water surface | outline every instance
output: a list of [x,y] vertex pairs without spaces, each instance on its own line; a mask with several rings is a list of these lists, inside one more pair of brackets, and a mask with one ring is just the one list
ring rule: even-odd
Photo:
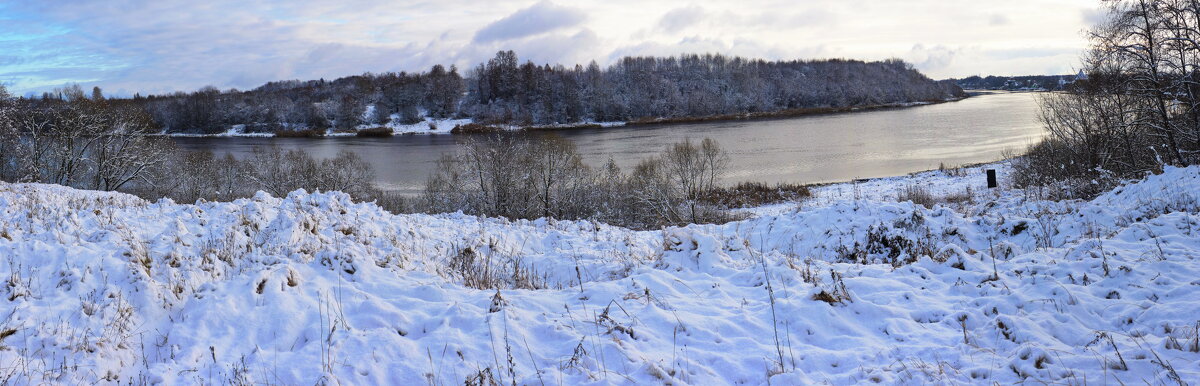
[[[564,130],[554,132],[574,142],[587,163],[598,167],[611,158],[624,169],[678,141],[708,137],[715,139],[730,153],[731,161],[724,182],[747,181],[813,183],[898,175],[935,168],[941,164],[956,165],[997,160],[1005,150],[1019,151],[1041,138],[1046,132],[1038,122],[1035,93],[1000,93],[976,96],[960,101],[933,105],[820,115],[782,119]],[[387,138],[175,138],[183,149],[209,149],[219,154],[228,152],[239,158],[247,156],[255,147],[275,145],[285,148],[301,149],[316,157],[332,157],[343,148],[355,152],[374,165],[380,187],[407,193],[419,192],[439,156],[453,149],[464,137],[454,135],[406,135]],[[541,136],[542,131],[518,135]]]

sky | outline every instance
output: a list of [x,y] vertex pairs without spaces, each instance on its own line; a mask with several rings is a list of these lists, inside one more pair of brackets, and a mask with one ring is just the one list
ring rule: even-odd
[[980,75],[1067,74],[1077,72],[1080,54],[1086,46],[1085,31],[1104,17],[1097,0],[739,0],[733,1],[583,0],[387,0],[262,0],[168,0],[46,1],[0,0],[0,81],[15,95],[38,93],[72,83],[101,87],[111,96],[195,90],[205,86],[248,89],[272,80],[334,78],[367,72],[424,71],[434,64],[454,64],[464,71],[501,50],[514,50],[522,62],[584,64],[593,60],[604,66],[623,56],[717,53],[772,60],[843,58],[870,60],[901,58],[934,79]]

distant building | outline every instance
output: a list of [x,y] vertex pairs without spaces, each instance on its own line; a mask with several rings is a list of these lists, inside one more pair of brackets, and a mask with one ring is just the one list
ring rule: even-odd
[[1089,78],[1088,77],[1084,70],[1081,69],[1076,76],[1075,81],[1081,80],[1086,80]]

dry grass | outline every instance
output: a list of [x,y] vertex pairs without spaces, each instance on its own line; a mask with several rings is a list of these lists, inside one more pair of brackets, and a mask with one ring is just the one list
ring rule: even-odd
[[933,207],[938,201],[934,195],[922,186],[913,184],[915,185],[909,185],[897,194],[897,201],[902,202],[906,201],[929,208]]
[[451,129],[451,133],[458,134],[481,134],[502,132],[506,130],[497,126],[475,123],[467,123],[469,124],[457,125]]
[[355,134],[359,137],[390,137],[394,134],[392,129],[387,127],[378,127],[374,128],[369,128],[365,129],[357,130]]
[[846,287],[841,274],[835,271],[830,270],[831,285],[827,287],[823,288],[812,296],[813,300],[826,302],[831,305],[840,304],[854,301]]
[[742,182],[732,187],[720,187],[709,190],[702,195],[701,201],[715,206],[727,208],[743,208],[785,202],[802,200],[813,197],[813,193],[807,185],[781,183],[773,186],[764,183],[752,182]]
[[940,196],[935,195],[922,185],[907,185],[901,191],[897,193],[897,202],[909,202],[929,208],[933,208],[937,204],[961,204],[970,202],[973,198],[973,193],[969,187],[965,192],[956,193],[952,193]]
[[284,130],[276,131],[274,134],[275,137],[286,138],[307,138],[324,137],[324,131],[318,130],[308,129],[310,130]]
[[939,163],[939,171],[948,176],[957,177],[967,177],[967,171],[964,167],[960,166],[950,166],[944,163]]
[[447,267],[452,275],[461,278],[463,285],[470,288],[481,289],[543,289],[548,288],[547,279],[545,275],[538,272],[534,266],[524,264],[523,259],[516,257],[507,257],[498,256],[487,247],[487,253],[481,253],[472,247],[466,247],[458,250],[450,259]]

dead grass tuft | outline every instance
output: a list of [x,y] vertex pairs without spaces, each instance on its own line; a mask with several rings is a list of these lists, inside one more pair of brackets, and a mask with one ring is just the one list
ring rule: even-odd
[[723,208],[743,208],[778,203],[804,200],[812,197],[813,193],[807,185],[791,184],[780,183],[773,186],[764,183],[752,182],[742,182],[732,187],[718,187],[703,193],[700,199],[703,202]]
[[274,134],[275,137],[286,138],[306,138],[323,137],[325,134],[325,132],[321,130],[310,129],[308,130],[284,130],[276,131]]

